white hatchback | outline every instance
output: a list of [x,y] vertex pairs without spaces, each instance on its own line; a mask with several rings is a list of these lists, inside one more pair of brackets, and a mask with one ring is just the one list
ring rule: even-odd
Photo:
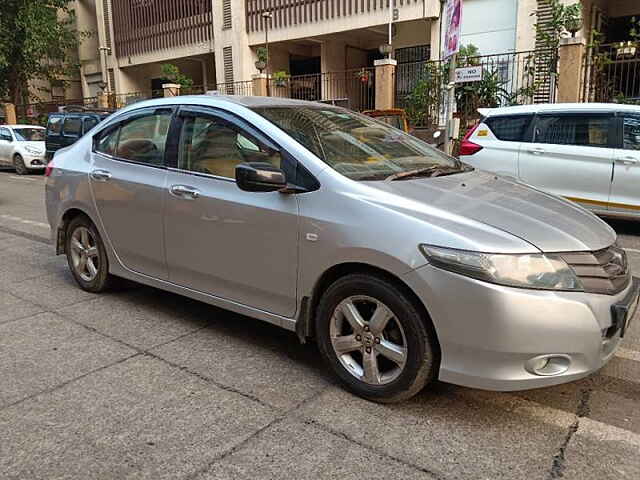
[[574,201],[601,215],[640,218],[640,106],[613,104],[583,104],[546,104],[478,110],[482,117],[479,123],[468,132],[461,143],[460,159],[474,167],[514,178],[521,182]]
[[0,127],[0,165],[5,166],[13,166],[18,174],[22,175],[27,173],[31,170],[42,170],[46,167],[45,152],[45,130],[43,127],[30,125],[4,125]]

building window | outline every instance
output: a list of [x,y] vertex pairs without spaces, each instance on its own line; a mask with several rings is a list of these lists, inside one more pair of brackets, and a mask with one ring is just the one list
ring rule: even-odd
[[232,27],[232,17],[231,0],[223,0],[223,24],[222,28],[225,29],[231,29]]
[[430,45],[420,45],[411,47],[399,48],[395,50],[395,58],[398,64],[410,63],[426,61],[430,60]]
[[232,47],[228,46],[223,48],[224,75],[225,83],[233,83],[234,81],[233,60]]

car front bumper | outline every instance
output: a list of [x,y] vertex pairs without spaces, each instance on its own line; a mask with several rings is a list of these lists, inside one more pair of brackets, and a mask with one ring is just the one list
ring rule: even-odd
[[26,168],[31,169],[43,169],[47,166],[47,162],[44,154],[40,155],[24,155],[23,158]]
[[[442,381],[475,388],[504,391],[531,389],[564,383],[584,377],[600,369],[615,353],[625,329],[619,318],[633,315],[637,306],[639,285],[636,278],[621,292],[613,296],[578,292],[560,292],[520,289],[491,284],[426,265],[406,274],[405,280],[422,299],[433,321],[441,348],[441,363],[439,377]],[[551,374],[544,374],[531,366],[545,356],[567,368],[551,369]]]

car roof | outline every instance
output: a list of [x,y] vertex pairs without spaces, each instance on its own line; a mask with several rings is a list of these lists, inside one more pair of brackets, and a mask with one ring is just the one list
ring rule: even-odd
[[183,105],[205,105],[215,107],[220,107],[225,105],[237,105],[248,108],[271,107],[303,107],[301,106],[334,108],[332,105],[315,102],[276,97],[245,96],[227,95],[194,95],[153,99],[137,102],[127,106],[117,112],[118,114],[123,112],[151,106],[174,105],[177,103]]
[[10,124],[12,125],[6,124],[8,125],[1,125],[2,127],[6,127],[11,129],[16,128],[24,128],[45,129],[44,127],[38,125],[22,124]]
[[482,116],[492,116],[522,114],[547,113],[596,112],[608,112],[612,111],[623,112],[640,112],[640,105],[630,105],[611,103],[559,103],[555,104],[540,104],[517,106],[493,108],[479,108],[478,111]]

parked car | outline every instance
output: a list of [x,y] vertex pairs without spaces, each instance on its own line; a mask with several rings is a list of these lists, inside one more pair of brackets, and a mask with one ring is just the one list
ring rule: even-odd
[[327,365],[348,389],[366,398],[387,403],[411,397],[435,378],[456,384],[494,390],[516,390],[553,385],[581,378],[601,368],[614,354],[638,304],[638,283],[631,275],[624,250],[616,246],[616,233],[599,218],[570,202],[495,175],[474,170],[413,137],[362,115],[334,106],[278,98],[197,96],[144,101],[123,109],[53,159],[46,172],[46,208],[58,254],[66,254],[71,271],[81,289],[100,293],[122,277],[209,303],[295,331],[302,341],[313,336]]
[[0,165],[14,167],[16,171],[19,175],[23,175],[33,170],[42,170],[46,167],[44,134],[45,130],[43,127],[30,125],[4,125],[0,127]]
[[468,132],[461,144],[460,159],[475,167],[508,176],[553,194],[562,196],[580,204],[600,215],[640,218],[640,192],[638,185],[640,178],[640,106],[613,104],[561,104],[537,105],[478,110],[483,115],[480,123]]
[[46,132],[46,147],[47,159],[50,160],[57,151],[74,143],[85,134],[111,114],[110,112],[102,111],[87,111],[83,109],[72,109],[67,112],[53,113],[48,116],[48,120]]
[[403,109],[389,109],[387,110],[372,110],[364,111],[363,114],[379,120],[403,131],[407,133],[411,133],[411,131],[406,113]]

